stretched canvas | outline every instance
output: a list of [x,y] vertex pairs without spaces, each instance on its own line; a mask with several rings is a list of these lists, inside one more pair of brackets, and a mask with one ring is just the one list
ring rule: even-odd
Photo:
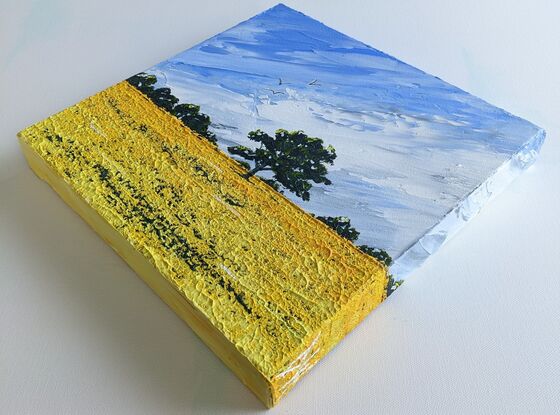
[[545,137],[543,129],[280,4],[20,132],[21,146],[32,168],[64,198],[194,330],[266,405],[273,406],[326,353],[482,207],[485,202],[533,163]]

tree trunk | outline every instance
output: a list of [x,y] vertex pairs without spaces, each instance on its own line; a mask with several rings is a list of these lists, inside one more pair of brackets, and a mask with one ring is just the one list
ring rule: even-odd
[[246,173],[242,175],[243,178],[248,179],[264,168],[265,167],[257,165],[252,169],[250,170]]

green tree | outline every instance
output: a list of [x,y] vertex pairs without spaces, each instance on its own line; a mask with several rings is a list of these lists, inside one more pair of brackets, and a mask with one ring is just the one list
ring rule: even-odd
[[180,100],[172,94],[170,88],[164,88],[157,88],[150,92],[148,96],[156,105],[164,109],[168,112],[173,113],[174,107]]
[[357,247],[363,252],[377,259],[388,267],[392,264],[393,261],[391,257],[385,250],[378,248],[370,247],[366,245],[361,245]]
[[217,141],[215,135],[208,130],[211,123],[210,116],[200,112],[200,106],[188,103],[183,103],[179,104],[179,99],[172,94],[170,88],[163,87],[161,88],[154,88],[158,78],[154,75],[142,72],[127,79],[127,82],[144,94],[156,105],[180,119],[184,125],[207,139],[213,143]]
[[193,104],[183,103],[174,106],[171,113],[181,120],[185,125],[202,135],[212,142],[216,143],[216,135],[208,130],[211,121],[209,116],[200,112],[200,106]]
[[329,217],[331,216],[316,216],[316,218],[337,232],[341,236],[353,242],[357,240],[359,236],[359,232],[355,228],[351,226],[350,219],[345,216]]
[[127,79],[127,82],[136,88],[141,92],[148,96],[154,91],[154,86],[157,82],[157,77],[154,75],[148,74],[141,72]]
[[[240,156],[254,163],[254,167],[244,174],[244,178],[248,179],[257,173],[263,171],[273,171],[273,180],[279,183],[285,188],[293,192],[305,201],[309,200],[312,182],[330,185],[331,181],[327,177],[327,164],[333,164],[336,157],[335,149],[331,146],[325,147],[321,138],[310,137],[302,131],[289,131],[279,128],[273,137],[260,130],[252,131],[248,134],[248,138],[260,144],[258,148],[254,149],[243,146],[228,147],[228,151],[232,154]],[[268,178],[269,184],[273,185]]]

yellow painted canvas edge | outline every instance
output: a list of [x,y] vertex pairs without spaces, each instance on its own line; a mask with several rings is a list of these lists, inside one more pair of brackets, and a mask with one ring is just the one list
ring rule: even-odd
[[270,383],[235,347],[222,333],[218,330],[172,286],[146,258],[140,253],[97,212],[75,193],[71,186],[55,173],[45,161],[22,139],[22,135],[18,134],[21,149],[30,167],[39,178],[49,184],[62,199],[106,242],[181,319],[185,321],[204,342],[241,380],[269,409],[278,401],[274,401]]
[[[325,355],[374,308],[380,303],[379,298],[383,299],[388,279],[384,270],[385,284],[364,284],[335,315],[324,321],[320,328],[309,334],[300,352],[282,372],[276,374],[269,379],[265,376],[218,330],[182,295],[170,284],[144,256],[140,253],[94,209],[80,196],[71,187],[32,147],[25,142],[25,129],[18,136],[24,153],[31,167],[40,178],[44,180],[107,242],[180,317],[190,325],[193,329],[224,362],[255,394],[268,407],[272,407],[286,394],[309,369]],[[319,226],[327,227],[322,223],[318,222]]]

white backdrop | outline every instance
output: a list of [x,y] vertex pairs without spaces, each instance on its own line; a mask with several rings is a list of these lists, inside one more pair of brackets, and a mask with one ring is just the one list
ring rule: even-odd
[[[340,344],[269,414],[468,413],[554,413],[560,404],[560,91],[560,8],[555,1],[409,1],[393,2],[348,0],[341,1],[285,1],[288,5],[548,129],[548,139],[536,164],[488,206],[463,231],[409,278],[405,284]],[[95,233],[28,169],[18,149],[15,134],[19,130],[275,4],[271,1],[97,1],[93,2],[0,0],[0,323],[0,414],[242,414],[263,412],[262,405]]]

